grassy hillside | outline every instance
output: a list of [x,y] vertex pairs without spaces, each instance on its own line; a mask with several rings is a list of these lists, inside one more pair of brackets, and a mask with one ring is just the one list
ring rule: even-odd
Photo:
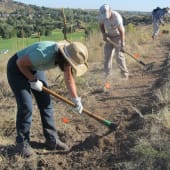
[[23,9],[28,8],[28,6],[22,3],[17,2],[12,0],[0,0],[0,11],[3,12],[10,13],[18,9]]
[[[27,46],[35,42],[42,41],[60,41],[64,39],[64,37],[61,31],[57,30],[58,31],[53,31],[51,35],[49,36],[32,37],[28,38],[20,38],[4,39],[0,39],[0,45],[1,43],[0,50],[1,51],[7,49],[9,50],[9,54],[12,54],[18,50]],[[79,40],[83,40],[84,38],[84,32],[75,32],[77,33],[68,34],[67,37],[69,40],[74,41]],[[1,57],[3,55],[1,54],[0,54]]]

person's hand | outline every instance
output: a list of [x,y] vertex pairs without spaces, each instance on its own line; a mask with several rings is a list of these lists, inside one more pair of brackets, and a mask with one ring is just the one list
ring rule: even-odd
[[125,50],[124,51],[125,46],[125,42],[121,42],[121,51],[124,52]]
[[74,111],[79,113],[80,115],[82,113],[83,109],[82,103],[81,102],[81,98],[79,97],[75,97],[77,98],[72,98],[72,100],[75,105],[75,106],[73,110]]
[[160,22],[163,27],[165,25],[165,21],[161,20]]
[[29,81],[31,88],[35,90],[40,92],[41,91],[42,91],[43,84],[40,80],[36,80],[34,81]]
[[108,36],[109,37],[108,33],[103,33],[102,36],[103,36],[103,40],[106,41],[107,41]]

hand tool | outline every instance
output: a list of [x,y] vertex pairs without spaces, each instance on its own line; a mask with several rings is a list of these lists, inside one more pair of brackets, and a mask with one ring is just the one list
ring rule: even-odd
[[[120,51],[124,52],[123,53],[127,54],[137,62],[143,66],[144,66],[144,72],[146,72],[151,71],[155,62],[153,62],[146,64],[144,62],[137,59],[131,54],[125,50],[124,49]],[[107,36],[107,41],[113,45],[113,46],[118,47],[118,45],[109,38]]]
[[[118,126],[117,124],[105,119],[102,117],[96,114],[92,113],[86,109],[83,109],[83,112],[87,114],[89,116],[95,119],[108,127],[109,129],[116,130],[117,126]],[[73,102],[66,98],[53,91],[48,88],[44,86],[42,87],[43,91],[53,96],[58,98],[68,104],[74,107],[75,107],[75,104]]]

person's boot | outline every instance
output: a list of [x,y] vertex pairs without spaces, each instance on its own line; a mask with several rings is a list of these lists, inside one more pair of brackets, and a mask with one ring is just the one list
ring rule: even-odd
[[65,143],[58,139],[54,140],[46,140],[45,144],[46,148],[46,149],[51,150],[61,150],[68,151],[69,149],[69,148]]
[[123,80],[128,80],[129,78],[129,74],[127,73],[122,73],[121,76]]
[[25,157],[29,157],[35,155],[35,154],[32,148],[29,143],[30,142],[25,141],[24,142],[18,143],[16,143],[16,152],[20,154],[21,156]]

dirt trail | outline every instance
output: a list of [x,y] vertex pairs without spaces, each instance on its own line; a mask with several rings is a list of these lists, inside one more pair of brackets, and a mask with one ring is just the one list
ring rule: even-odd
[[102,78],[103,67],[102,63],[94,63],[90,65],[90,69],[86,76],[88,85],[86,89],[88,88],[88,92],[81,88],[82,99],[84,102],[86,107],[96,114],[98,114],[108,120],[115,122],[121,122],[119,128],[115,131],[109,131],[107,127],[86,115],[80,117],[78,116],[71,117],[72,121],[68,128],[58,127],[62,133],[63,140],[71,146],[71,152],[64,154],[53,154],[41,155],[46,161],[59,169],[67,169],[71,170],[80,169],[97,169],[101,170],[106,169],[123,169],[123,165],[121,163],[125,162],[131,159],[130,150],[134,145],[134,139],[130,139],[128,134],[141,128],[143,125],[141,119],[139,122],[140,116],[153,112],[151,107],[152,103],[152,86],[159,77],[159,70],[163,61],[167,58],[168,48],[160,45],[154,50],[154,54],[143,60],[146,63],[155,62],[152,72],[142,73],[142,67],[135,62],[128,65],[131,75],[129,81],[118,79],[117,72],[113,73],[113,78],[110,83],[111,87],[107,92],[103,92],[101,82],[95,82],[95,79]]
[[[115,131],[109,130],[106,126],[84,114],[85,115],[78,115],[71,112],[65,104],[55,98],[54,101],[56,122],[60,138],[70,146],[70,151],[66,153],[60,151],[50,152],[43,148],[43,138],[39,115],[37,109],[34,115],[32,133],[32,146],[36,151],[38,156],[35,158],[28,159],[23,166],[23,168],[29,168],[37,166],[41,169],[72,170],[86,169],[91,170],[101,170],[106,169],[111,170],[124,169],[123,162],[126,162],[132,159],[132,155],[130,153],[130,149],[134,146],[135,141],[129,137],[129,134],[134,132],[142,127],[143,125],[141,120],[139,120],[141,116],[152,112],[151,108],[152,102],[152,87],[156,80],[159,78],[160,74],[161,65],[166,58],[169,50],[166,45],[160,45],[153,51],[153,55],[146,58],[142,59],[145,63],[155,62],[152,72],[142,73],[142,66],[135,62],[127,64],[131,75],[129,80],[123,80],[117,76],[117,70],[116,68],[111,81],[110,80],[111,88],[106,92],[103,91],[102,82],[103,76],[103,63],[94,63],[90,64],[88,73],[85,77],[86,81],[85,87],[79,89],[85,107],[95,114],[98,114],[106,119],[115,122],[120,122],[119,128]],[[66,124],[61,121],[65,116],[71,121]],[[20,159],[15,156],[14,160]],[[10,147],[8,153],[12,152]],[[96,81],[100,79],[102,81]]]

